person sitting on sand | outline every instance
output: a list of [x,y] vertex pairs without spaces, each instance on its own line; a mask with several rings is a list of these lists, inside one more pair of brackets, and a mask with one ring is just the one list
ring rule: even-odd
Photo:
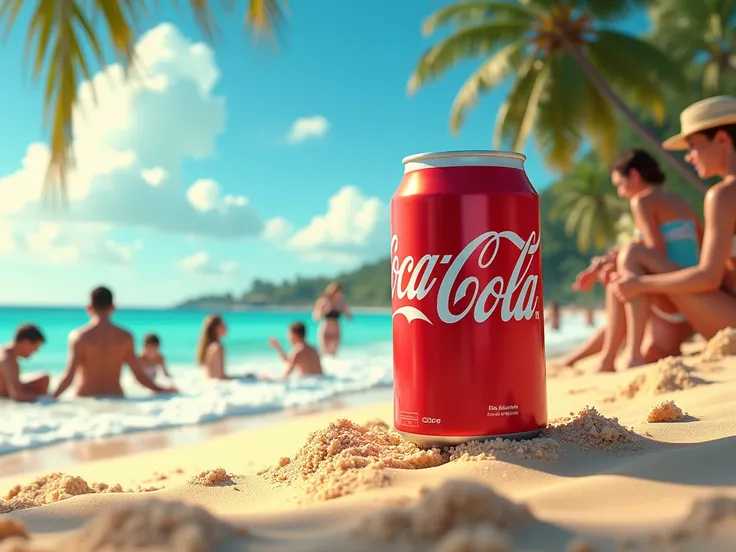
[[5,397],[20,402],[35,402],[39,396],[44,396],[48,394],[49,375],[42,375],[24,382],[20,380],[20,369],[18,358],[30,358],[45,342],[45,338],[37,326],[29,324],[23,324],[16,330],[13,343],[0,348],[0,397]]
[[292,346],[292,348],[288,355],[281,346],[279,342],[276,338],[271,338],[268,343],[275,349],[278,354],[286,364],[286,369],[282,377],[285,381],[295,370],[298,375],[323,375],[320,356],[317,350],[305,341],[306,335],[306,326],[301,322],[294,322],[288,326],[287,339]]
[[702,179],[720,176],[722,180],[710,188],[705,195],[704,210],[705,225],[701,255],[698,263],[686,268],[663,252],[645,247],[640,244],[631,244],[618,254],[618,277],[610,285],[613,294],[626,303],[627,325],[634,329],[630,333],[637,341],[650,310],[651,294],[665,295],[685,317],[695,331],[710,340],[721,328],[736,327],[736,97],[718,96],[696,102],[681,112],[681,133],[665,141],[664,148],[670,150],[687,150],[685,160],[692,164]]
[[[612,166],[611,179],[620,196],[629,200],[639,237],[634,241],[649,249],[661,251],[682,266],[691,266],[697,263],[702,226],[696,214],[682,198],[662,189],[665,177],[655,159],[644,150],[629,150]],[[602,355],[598,371],[613,373],[615,360],[621,346],[626,339],[626,360],[629,367],[679,354],[681,343],[693,333],[682,315],[676,312],[670,302],[660,298],[650,306],[653,315],[645,320],[645,331],[638,340],[630,335],[632,329],[627,326],[623,303],[613,294],[610,282],[617,278],[618,250],[611,250],[605,256],[595,259],[589,268],[579,274],[573,289],[590,289],[594,276],[606,289],[606,323],[589,340],[562,361],[567,365],[600,351]]]
[[123,365],[128,364],[134,376],[141,385],[157,393],[177,393],[176,388],[159,386],[152,381],[141,367],[135,352],[134,340],[131,333],[112,323],[110,318],[115,309],[112,292],[107,287],[98,287],[91,292],[90,303],[87,309],[91,319],[88,324],[72,332],[69,337],[69,353],[66,367],[58,387],[54,393],[54,398],[62,395],[76,378],[76,395],[82,397],[96,397],[115,396],[120,397],[124,395],[120,382]]
[[138,359],[141,367],[144,371],[151,381],[155,381],[160,370],[166,378],[171,379],[170,375],[166,368],[165,357],[161,354],[160,349],[161,344],[160,339],[156,334],[150,333],[145,336],[143,342],[143,350]]

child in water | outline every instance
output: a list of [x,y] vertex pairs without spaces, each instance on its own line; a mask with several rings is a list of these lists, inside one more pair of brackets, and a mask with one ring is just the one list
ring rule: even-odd
[[141,367],[152,381],[154,382],[160,370],[166,378],[172,379],[166,368],[165,358],[160,351],[161,342],[159,338],[156,334],[150,333],[145,336],[143,350],[138,360]]

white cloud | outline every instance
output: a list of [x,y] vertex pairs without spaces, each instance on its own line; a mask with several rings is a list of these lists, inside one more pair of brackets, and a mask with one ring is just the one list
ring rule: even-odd
[[0,219],[0,254],[7,254],[11,252],[15,249],[15,231],[13,225]]
[[108,238],[108,226],[87,224],[82,225],[71,223],[61,225],[57,223],[25,224],[14,226],[3,222],[0,226],[0,253],[5,255],[12,254],[21,257],[28,256],[40,259],[51,264],[64,264],[84,262],[96,262],[110,264],[131,264],[135,255],[142,247],[141,242],[121,243]]
[[374,258],[388,254],[389,244],[388,209],[378,198],[367,198],[354,186],[345,186],[329,199],[329,205],[326,214],[314,217],[307,226],[297,231],[287,242],[287,247],[300,253],[306,260],[317,261],[352,262]]
[[141,172],[141,176],[146,182],[152,186],[158,186],[166,179],[167,175],[166,171],[160,167],[154,167],[151,169],[143,169]]
[[233,261],[228,261],[220,263],[213,262],[208,253],[204,251],[199,251],[179,261],[178,266],[181,270],[194,274],[205,276],[225,277],[234,275],[238,270],[238,263]]
[[316,139],[324,137],[327,133],[329,129],[329,121],[323,116],[318,115],[314,116],[297,118],[292,124],[287,135],[287,141],[291,144],[298,144],[310,139]]
[[0,215],[5,214],[10,221],[46,220],[54,222],[103,223],[113,226],[137,227],[168,233],[219,238],[233,238],[259,235],[264,224],[245,197],[225,193],[219,183],[209,179],[198,180],[190,185],[183,180],[180,168],[186,159],[203,159],[214,155],[217,137],[224,131],[226,115],[225,99],[213,93],[220,74],[212,51],[206,44],[189,42],[172,24],[161,24],[143,35],[136,46],[138,76],[125,80],[120,65],[110,65],[92,78],[98,102],[93,103],[91,82],[80,85],[81,107],[74,112],[76,170],[69,177],[70,209],[53,211],[41,207],[40,198],[49,150],[44,144],[34,143],[29,146],[18,171],[0,179]]
[[292,225],[284,217],[276,217],[265,221],[261,235],[264,240],[271,241],[277,241],[285,239],[292,231],[293,229]]

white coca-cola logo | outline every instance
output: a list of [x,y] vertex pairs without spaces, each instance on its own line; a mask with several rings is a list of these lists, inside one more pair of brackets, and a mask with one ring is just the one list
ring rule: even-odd
[[[540,245],[540,240],[534,231],[526,241],[513,231],[490,232],[480,235],[468,243],[458,255],[438,255],[429,253],[416,260],[411,256],[399,257],[399,236],[393,235],[391,240],[392,298],[422,301],[438,282],[435,274],[437,265],[449,265],[439,284],[437,292],[436,311],[440,321],[449,324],[459,322],[471,313],[476,322],[481,323],[489,319],[500,305],[500,318],[505,322],[512,320],[528,320],[536,315],[538,298],[537,293],[539,274],[528,274]],[[492,266],[504,241],[508,241],[518,249],[518,256],[513,269],[507,278],[499,274],[492,275]],[[477,266],[488,271],[491,276],[488,282],[482,283],[476,276],[467,276],[459,282],[460,273],[478,249]],[[397,307],[392,316],[403,315],[408,321],[421,320],[433,324],[423,311],[412,305]],[[469,303],[462,309],[456,305],[471,293]]]

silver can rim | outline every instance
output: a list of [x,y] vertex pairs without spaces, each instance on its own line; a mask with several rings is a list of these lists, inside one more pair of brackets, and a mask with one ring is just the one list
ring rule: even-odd
[[518,152],[497,150],[447,150],[449,151],[427,152],[415,154],[403,158],[402,162],[404,165],[411,163],[434,159],[440,159],[470,157],[503,158],[519,160],[523,162],[527,159],[526,155]]

